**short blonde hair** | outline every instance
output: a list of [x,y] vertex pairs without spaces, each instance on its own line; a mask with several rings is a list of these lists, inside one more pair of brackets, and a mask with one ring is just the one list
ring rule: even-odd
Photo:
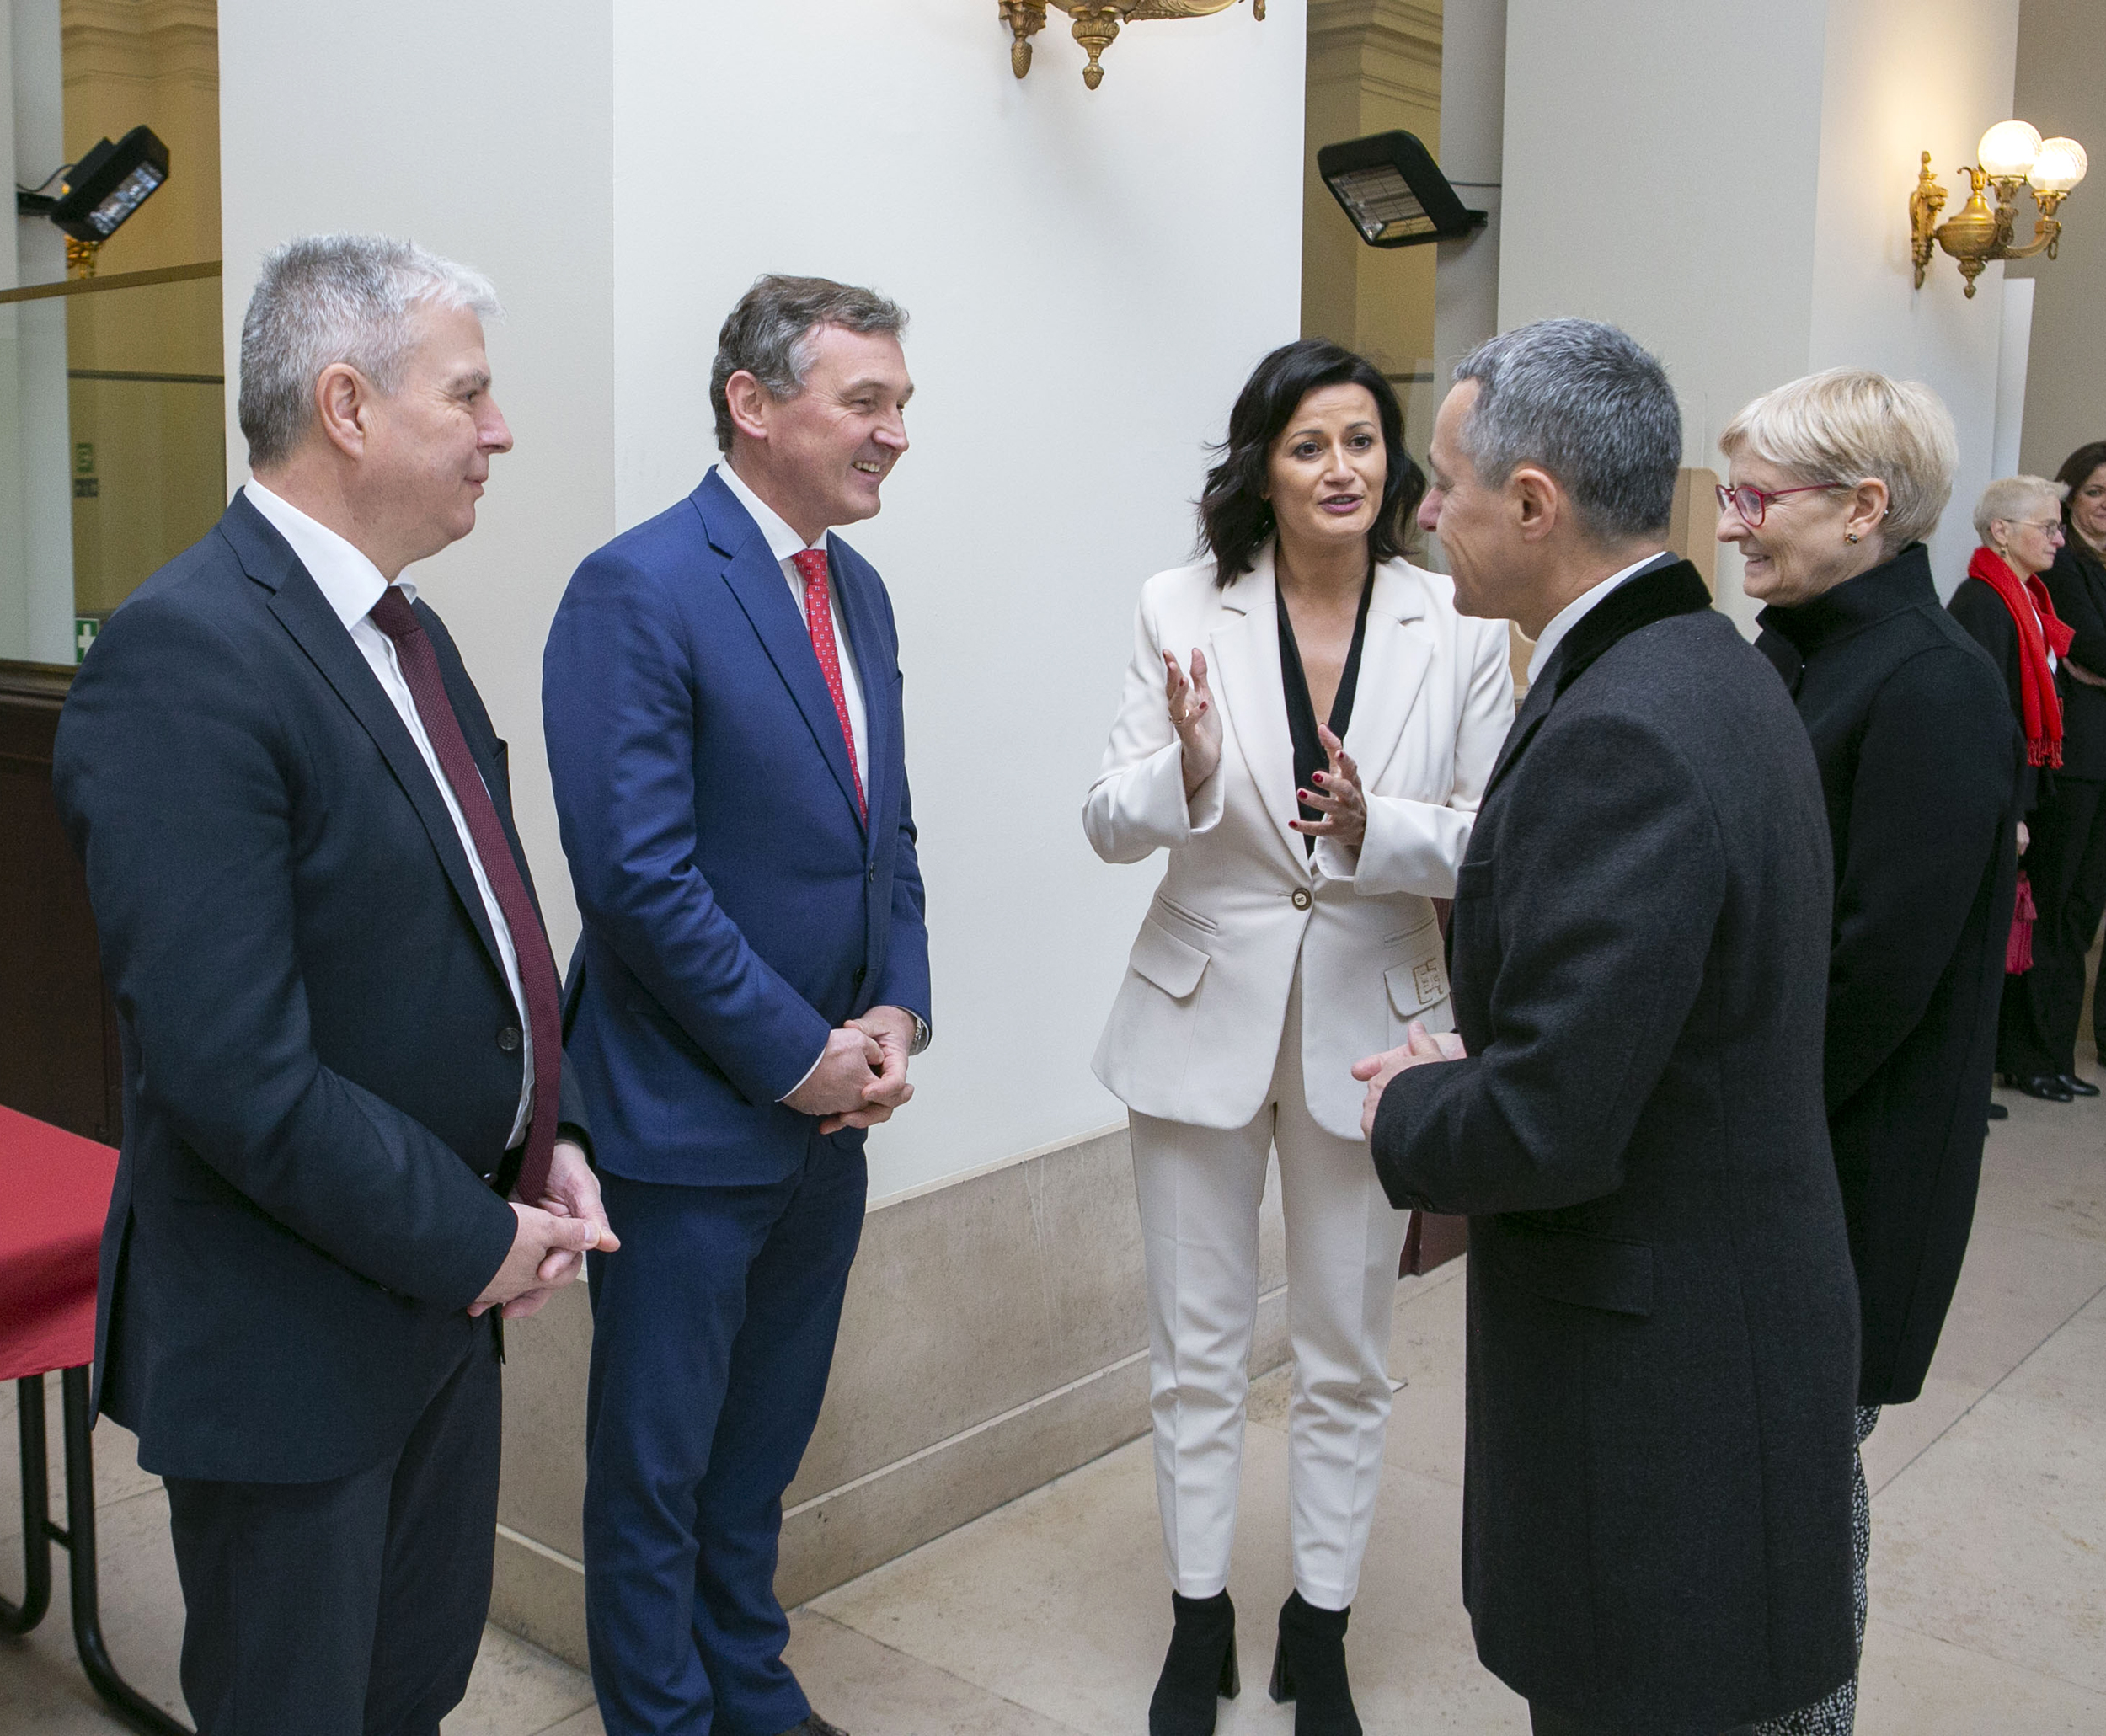
[[1720,435],[1719,448],[1729,459],[1745,451],[1810,483],[1852,487],[1867,479],[1877,479],[1888,489],[1889,509],[1879,534],[1889,554],[1930,536],[1950,497],[1958,461],[1958,441],[1951,414],[1934,392],[1920,383],[1895,381],[1869,371],[1839,367],[1800,378],[1757,398],[1732,419]]
[[1986,488],[1975,508],[1973,522],[1978,536],[1985,546],[1991,542],[1991,526],[1993,521],[2017,522],[2028,505],[2044,505],[2057,511],[2070,491],[2066,484],[2035,475],[2023,474],[1993,480]]

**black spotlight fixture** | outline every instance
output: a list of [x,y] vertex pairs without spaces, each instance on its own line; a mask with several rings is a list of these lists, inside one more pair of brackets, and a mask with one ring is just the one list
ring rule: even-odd
[[1407,131],[1395,131],[1320,147],[1317,163],[1323,180],[1367,243],[1380,248],[1408,247],[1460,238],[1485,225],[1487,213],[1467,209],[1420,140]]
[[62,168],[50,179],[64,179],[56,195],[17,189],[17,211],[21,216],[45,216],[75,242],[93,248],[108,239],[169,176],[168,146],[144,125],[133,128],[115,143],[104,137],[78,163]]

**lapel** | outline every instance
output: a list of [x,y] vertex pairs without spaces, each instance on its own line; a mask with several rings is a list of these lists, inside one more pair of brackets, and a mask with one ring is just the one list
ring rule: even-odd
[[1429,609],[1422,580],[1400,559],[1377,567],[1367,618],[1352,713],[1345,736],[1345,747],[1360,768],[1363,788],[1372,792],[1402,745],[1404,726],[1432,662],[1432,650],[1423,637],[1407,631],[1407,623],[1424,618]]
[[1510,767],[1519,758],[1558,700],[1600,658],[1623,639],[1644,628],[1680,615],[1708,610],[1713,600],[1701,576],[1691,563],[1665,555],[1607,595],[1572,627],[1536,681],[1505,742],[1487,785],[1483,799],[1486,803]]
[[[865,717],[865,799],[869,815],[879,815],[888,769],[898,761],[896,745],[891,740],[893,709],[889,699],[891,665],[886,656],[871,580],[861,559],[830,531],[828,539],[830,569],[863,697]],[[874,831],[869,841],[874,851]]]
[[728,558],[723,576],[803,715],[817,748],[831,772],[854,819],[862,825],[842,725],[814,652],[807,624],[776,560],[751,516],[713,470],[690,495],[713,547]]
[[1227,733],[1233,736],[1266,809],[1297,869],[1306,876],[1309,869],[1302,837],[1290,824],[1296,816],[1292,745],[1281,678],[1272,549],[1269,545],[1258,557],[1253,569],[1217,593],[1221,617],[1209,636],[1210,657]]
[[245,498],[237,494],[219,526],[249,577],[270,593],[269,607],[368,734],[419,817],[450,883],[493,964],[502,972],[501,960],[488,914],[463,846],[432,775],[397,711],[354,641],[291,549]]

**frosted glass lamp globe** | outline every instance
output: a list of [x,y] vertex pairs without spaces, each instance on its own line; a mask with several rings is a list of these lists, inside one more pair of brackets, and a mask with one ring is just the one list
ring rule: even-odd
[[1992,179],[2024,179],[2043,147],[2040,135],[2030,124],[2012,119],[1992,126],[1981,137],[1978,148],[1978,162],[1982,171]]
[[2066,195],[2084,179],[2088,167],[2087,152],[2079,142],[2066,136],[2045,140],[2027,177],[2037,193]]

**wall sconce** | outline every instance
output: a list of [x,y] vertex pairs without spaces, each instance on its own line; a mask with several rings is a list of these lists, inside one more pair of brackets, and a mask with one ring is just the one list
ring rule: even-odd
[[1317,154],[1319,175],[1367,244],[1385,248],[1426,244],[1460,238],[1487,224],[1487,212],[1467,210],[1421,141],[1407,131],[1395,131],[1321,147]]
[[[1983,135],[1978,147],[1979,165],[1960,169],[1971,183],[1971,195],[1956,215],[1941,225],[1936,222],[1948,195],[1932,174],[1930,152],[1923,152],[1918,182],[1909,200],[1916,288],[1922,286],[1935,244],[1956,259],[1965,282],[1964,295],[1972,299],[1980,272],[1992,260],[2056,256],[2061,226],[2055,214],[2064,198],[2083,179],[2088,166],[2086,152],[2075,140],[2061,136],[2043,142],[2037,130],[2022,120],[1998,122]],[[2014,245],[2018,191],[2022,184],[2031,186],[2038,211],[2033,238],[2023,245]],[[1985,187],[1992,183],[1997,192],[1996,207],[1992,212],[1984,197]]]
[[[998,0],[999,16],[1012,33],[1011,64],[1015,78],[1023,79],[1032,66],[1033,51],[1029,39],[1044,29],[1048,3],[1072,16],[1072,34],[1088,55],[1082,77],[1088,88],[1097,89],[1104,76],[1099,57],[1125,24],[1152,20],[1200,18],[1225,10],[1238,0],[1125,0],[1125,3],[1098,3],[1098,0]],[[1253,0],[1254,16],[1262,21],[1266,14],[1266,0]]]

